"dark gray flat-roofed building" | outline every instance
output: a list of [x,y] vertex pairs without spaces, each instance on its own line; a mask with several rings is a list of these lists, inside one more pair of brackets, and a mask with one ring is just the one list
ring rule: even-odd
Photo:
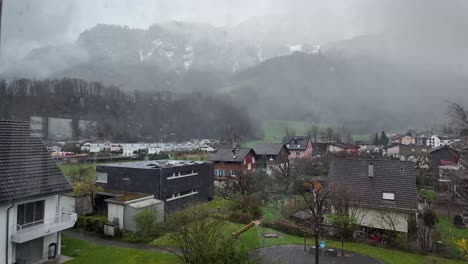
[[129,192],[133,192],[153,194],[155,198],[165,202],[165,211],[169,212],[180,209],[191,203],[210,201],[213,197],[213,187],[212,164],[208,162],[198,161],[172,160],[158,160],[156,161],[145,161],[99,165],[97,167],[97,184],[107,189],[119,190]]

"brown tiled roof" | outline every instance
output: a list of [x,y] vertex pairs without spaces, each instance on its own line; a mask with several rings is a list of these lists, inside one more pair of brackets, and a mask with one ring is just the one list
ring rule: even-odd
[[0,121],[0,203],[5,202],[30,198],[40,196],[68,192],[72,191],[72,187],[48,152],[45,146],[37,134],[31,127],[29,122],[7,121]]

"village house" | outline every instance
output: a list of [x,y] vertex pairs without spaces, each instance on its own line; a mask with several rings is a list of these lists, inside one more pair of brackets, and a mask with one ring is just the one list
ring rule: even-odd
[[[332,162],[329,174],[329,186],[330,190],[340,190],[339,195],[332,196],[332,204],[334,204],[333,199],[344,199],[347,204],[346,209],[348,214],[353,214],[359,224],[369,231],[373,229],[394,231],[404,233],[408,233],[408,218],[415,216],[418,210],[418,199],[416,185],[416,176],[415,167],[413,162],[385,159],[337,159]],[[332,208],[332,212],[337,210],[337,208]]]
[[397,158],[404,161],[405,160],[415,161],[416,160],[420,157],[424,156],[428,156],[430,148],[426,146],[416,145],[395,144],[388,147],[387,146],[387,150],[386,154],[391,157]]
[[280,143],[263,143],[261,144],[257,144],[253,149],[256,155],[257,168],[264,169],[268,175],[271,175],[274,169],[278,166],[280,166],[286,162],[290,153],[284,144]]
[[431,149],[429,152],[429,159],[431,168],[437,170],[439,166],[444,165],[451,165],[458,164],[460,156],[459,152],[451,147],[446,145],[442,146],[441,146]]
[[97,179],[96,184],[103,187],[106,190],[112,190],[153,195],[155,199],[163,201],[165,211],[173,211],[182,208],[190,203],[208,201],[213,198],[213,187],[212,164],[208,162],[198,161],[157,160],[155,161],[145,161],[97,165],[96,169],[97,173]]
[[312,158],[312,151],[313,153],[312,143],[310,137],[306,136],[294,136],[290,137],[284,137],[282,143],[286,145],[286,147],[290,152],[289,159],[296,158]]
[[390,138],[390,144],[401,144],[402,136],[403,135],[397,134],[396,135],[392,135]]
[[223,180],[230,179],[226,177],[231,177],[236,176],[240,173],[244,173],[251,172],[256,169],[256,164],[255,153],[252,149],[248,148],[244,148],[238,149],[235,148],[231,149],[220,149],[214,154],[210,160],[213,162],[213,174],[216,180]]
[[447,146],[456,142],[458,142],[462,139],[449,137],[443,136],[433,135],[426,141],[426,145],[431,147],[432,148],[436,148],[442,146]]
[[404,145],[412,145],[416,144],[416,142],[415,138],[410,135],[411,134],[407,134],[401,137],[401,144]]
[[78,218],[72,209],[61,202],[63,193],[72,191],[72,187],[48,152],[40,138],[27,122],[5,121],[0,121],[0,260],[0,264],[25,263],[40,263],[48,259],[61,258],[61,231],[72,227]]
[[328,146],[328,152],[331,153],[344,153],[355,154],[359,152],[359,146],[352,144],[337,142],[331,142]]

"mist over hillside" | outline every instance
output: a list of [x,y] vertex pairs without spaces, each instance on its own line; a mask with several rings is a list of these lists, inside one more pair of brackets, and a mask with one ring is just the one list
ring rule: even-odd
[[[23,2],[12,2],[5,6],[11,11],[5,18],[6,35],[0,76],[8,80],[18,79],[75,78],[116,86],[125,91],[167,91],[181,93],[221,94],[229,97],[238,105],[248,110],[249,116],[258,123],[266,119],[282,119],[333,124],[366,133],[377,129],[396,130],[411,128],[426,128],[446,122],[446,100],[464,104],[468,98],[467,79],[468,38],[464,35],[468,24],[468,4],[457,0],[448,4],[435,1],[376,1],[361,0],[351,3],[335,0],[325,2],[315,1],[260,1],[247,10],[245,2],[211,1],[197,5],[175,0],[170,4],[156,4],[148,1],[139,6],[115,4],[111,6],[87,0],[72,4],[49,0],[41,6],[30,0]],[[50,21],[49,26],[34,27],[52,5],[61,5],[57,13],[47,13]],[[33,16],[31,20],[20,19],[26,14]],[[69,11],[70,17],[64,17],[62,11]],[[89,13],[89,19],[83,19],[83,13]]]

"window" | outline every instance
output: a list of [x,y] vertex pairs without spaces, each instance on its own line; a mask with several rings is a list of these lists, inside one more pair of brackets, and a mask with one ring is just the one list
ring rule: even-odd
[[255,157],[252,157],[252,163],[255,163]]
[[300,156],[300,152],[298,150],[296,153],[296,156]]
[[198,188],[194,188],[194,189],[189,190],[176,193],[172,194],[166,196],[166,201],[170,201],[182,198],[193,195],[198,194],[199,189]]
[[393,200],[391,201],[395,200],[395,196],[394,193],[386,192],[384,192],[382,196],[382,199],[387,200]]
[[244,159],[243,162],[244,166],[246,163],[246,159]]
[[225,170],[221,170],[221,176],[225,177],[226,175],[226,171]]
[[230,176],[236,176],[236,170],[230,170]]
[[248,170],[251,170],[252,167],[250,162],[248,165]]
[[107,183],[108,179],[108,174],[105,172],[97,172],[97,181],[95,182],[106,183]]
[[215,176],[221,176],[219,174],[219,170],[217,168],[215,171]]
[[21,228],[24,228],[32,226],[35,224],[42,224],[44,219],[44,200],[40,200],[42,201],[39,201],[23,204],[18,205],[17,210],[17,225],[24,226]]
[[[196,170],[186,170],[184,171],[174,172],[166,179],[172,179],[186,177],[197,175],[198,175],[198,171]],[[216,169],[215,172],[215,174],[217,177],[216,173]]]

